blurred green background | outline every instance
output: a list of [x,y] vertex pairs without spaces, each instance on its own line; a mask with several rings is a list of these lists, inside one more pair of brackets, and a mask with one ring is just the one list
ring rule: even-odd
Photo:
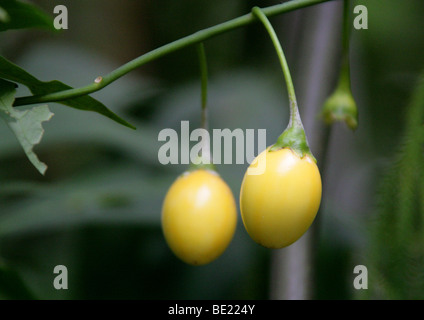
[[[195,48],[190,47],[164,57],[137,70],[92,96],[138,127],[133,131],[97,114],[81,111],[50,103],[54,117],[44,125],[45,135],[36,152],[49,167],[45,176],[41,176],[26,158],[20,146],[5,124],[0,125],[0,299],[34,298],[43,299],[271,299],[276,271],[272,266],[274,252],[259,246],[247,236],[239,216],[236,234],[227,251],[209,266],[190,267],[175,257],[165,243],[160,226],[161,204],[169,186],[186,167],[182,165],[161,165],[156,157],[159,148],[158,133],[166,127],[179,131],[181,120],[189,120],[191,130],[200,124],[200,80]],[[340,63],[342,2],[336,1],[271,18],[285,50],[298,96],[299,106],[312,151],[319,159],[323,177],[323,199],[317,225],[319,239],[313,244],[317,257],[312,267],[315,279],[310,298],[327,299],[388,298],[397,296],[373,289],[374,273],[370,272],[367,296],[352,287],[355,265],[374,266],[367,250],[377,241],[370,237],[370,224],[378,215],[381,184],[402,140],[410,99],[424,64],[424,2],[420,0],[353,1],[368,8],[368,30],[352,30],[351,55],[352,89],[359,108],[359,128],[353,133],[343,124],[335,124],[327,138],[322,133],[325,126],[318,116],[320,106],[335,87]],[[278,1],[224,0],[208,1],[179,0],[89,0],[34,1],[51,15],[56,4],[66,5],[69,12],[69,29],[58,33],[43,31],[13,31],[1,35],[0,53],[43,80],[57,79],[73,86],[83,86],[145,52],[199,30],[247,13],[255,5],[265,7]],[[267,129],[267,144],[272,144],[288,123],[288,101],[284,82],[273,47],[262,27],[256,24],[208,40],[205,44],[209,67],[209,98],[210,128]],[[238,199],[241,181],[248,164],[218,165],[217,169]],[[69,273],[69,290],[56,290],[53,286],[55,265],[66,265]],[[413,211],[424,218],[422,205]],[[421,260],[423,243],[416,242]],[[409,298],[423,298],[422,290]],[[19,95],[28,94],[23,88],[19,88]]]

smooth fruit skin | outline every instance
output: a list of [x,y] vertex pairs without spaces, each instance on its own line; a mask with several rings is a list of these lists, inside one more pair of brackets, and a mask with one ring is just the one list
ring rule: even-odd
[[301,158],[288,148],[268,152],[268,148],[258,155],[257,161],[266,161],[266,167],[264,173],[257,175],[249,175],[247,171],[242,182],[240,196],[240,205],[242,220],[247,231],[253,240],[262,245],[269,248],[283,248],[297,241],[307,230],[311,225],[317,213],[321,202],[322,186],[320,174],[316,163],[307,155]]
[[180,259],[189,264],[196,265],[203,265],[211,262],[221,255],[228,246],[232,239],[235,231],[237,220],[237,213],[236,204],[231,190],[215,171],[199,169],[194,171],[189,171],[177,178],[170,188],[165,198],[162,211],[162,227],[165,238],[170,248]]

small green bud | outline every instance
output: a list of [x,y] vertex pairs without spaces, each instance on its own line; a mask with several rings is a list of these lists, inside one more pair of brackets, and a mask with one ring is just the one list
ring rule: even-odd
[[339,87],[331,94],[325,102],[323,106],[321,114],[325,122],[329,125],[333,124],[336,121],[344,121],[349,128],[353,130],[357,129],[358,123],[358,112],[356,103],[349,89]]

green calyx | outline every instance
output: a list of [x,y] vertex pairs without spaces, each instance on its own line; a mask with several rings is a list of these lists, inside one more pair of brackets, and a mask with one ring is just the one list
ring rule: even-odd
[[337,121],[345,122],[348,127],[353,130],[356,130],[358,123],[358,112],[356,103],[353,97],[350,85],[349,66],[346,58],[342,67],[337,87],[333,93],[326,100],[322,108],[321,115],[326,124],[330,125]]
[[328,98],[325,102],[322,109],[321,114],[326,124],[330,125],[337,121],[345,122],[348,127],[353,130],[356,130],[358,123],[358,112],[356,103],[354,99],[350,90],[343,89],[337,88]]
[[[198,156],[196,160],[191,163],[190,164],[188,170],[189,171],[201,170],[201,169],[205,170],[216,171],[215,165],[210,161],[205,161],[205,157],[199,156]],[[211,157],[206,157],[209,158]]]
[[289,125],[285,131],[278,138],[276,143],[269,148],[269,152],[277,151],[283,148],[290,148],[296,154],[301,158],[307,155],[316,163],[316,159],[311,152],[309,147],[303,127],[299,126],[293,126]]

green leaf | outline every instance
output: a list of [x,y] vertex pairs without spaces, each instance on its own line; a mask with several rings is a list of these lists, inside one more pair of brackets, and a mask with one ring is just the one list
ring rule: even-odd
[[[0,57],[0,78],[1,78],[22,84],[29,88],[34,95],[40,95],[57,92],[70,89],[73,88],[57,80],[46,82],[41,81],[30,74],[26,71],[1,56]],[[135,127],[115,114],[100,102],[93,98],[87,95],[58,102],[64,105],[81,110],[97,112],[121,124],[130,128],[135,129]]]
[[39,160],[37,156],[33,151],[33,147],[40,142],[44,132],[42,126],[42,122],[50,120],[53,115],[48,108],[47,105],[34,107],[32,109],[21,111],[13,108],[14,97],[16,92],[15,88],[15,84],[4,80],[0,80],[0,116],[4,119],[19,141],[31,163],[36,167],[41,174],[45,173],[47,166]]
[[[36,6],[32,4],[18,1],[14,0],[1,0],[0,2],[1,6],[0,11],[0,32],[12,29],[39,28],[45,28],[53,30],[56,30],[53,25],[53,19],[48,15]],[[7,16],[2,15],[2,10],[6,15]],[[2,17],[6,17],[6,19],[2,19]]]

